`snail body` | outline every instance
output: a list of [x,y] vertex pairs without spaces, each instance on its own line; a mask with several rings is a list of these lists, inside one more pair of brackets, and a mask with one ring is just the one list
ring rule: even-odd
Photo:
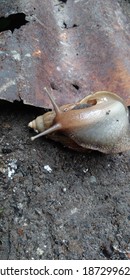
[[116,153],[124,151],[130,149],[129,117],[128,110],[123,101],[119,96],[113,93],[105,91],[97,92],[93,94],[88,96],[76,103],[64,105],[59,108],[50,93],[46,90],[55,110],[53,110],[37,118],[28,124],[30,125],[28,126],[41,133],[31,138],[33,140],[41,136],[46,135],[56,141],[58,141],[71,148],[77,150],[81,150],[88,149],[97,150],[104,153]]

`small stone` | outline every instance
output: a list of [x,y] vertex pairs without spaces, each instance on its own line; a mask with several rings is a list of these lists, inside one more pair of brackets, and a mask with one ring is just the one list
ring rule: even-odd
[[38,247],[37,250],[37,255],[42,256],[44,251]]
[[12,160],[8,163],[8,178],[11,179],[12,179],[14,174],[15,174],[15,172],[17,169],[17,160],[14,159]]
[[87,173],[88,172],[88,168],[85,169],[84,167],[83,172],[83,173]]
[[44,168],[48,173],[51,173],[52,171],[51,167],[49,165],[45,165]]
[[97,182],[96,177],[95,176],[91,176],[90,179],[90,183],[92,183],[92,184]]

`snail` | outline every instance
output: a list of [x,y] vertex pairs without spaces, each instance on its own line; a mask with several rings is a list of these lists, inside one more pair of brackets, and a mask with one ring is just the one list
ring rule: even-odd
[[41,136],[45,135],[53,140],[58,141],[72,149],[79,150],[97,150],[106,154],[111,153],[117,153],[125,151],[130,149],[129,115],[128,109],[121,97],[120,98],[117,94],[105,91],[100,91],[90,95],[75,103],[64,105],[60,107],[57,105],[54,99],[45,87],[45,89],[53,105],[54,110],[48,112],[38,117],[27,125],[36,131],[41,133],[31,138],[33,140]]

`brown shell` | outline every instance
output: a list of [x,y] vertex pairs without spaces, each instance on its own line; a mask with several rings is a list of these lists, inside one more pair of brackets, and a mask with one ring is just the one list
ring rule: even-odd
[[87,149],[97,150],[104,153],[117,153],[129,150],[130,148],[129,116],[128,109],[123,100],[123,99],[114,93],[103,91],[95,93],[84,98],[78,102],[74,104],[67,104],[59,107],[51,94],[45,89],[49,98],[53,105],[54,110],[51,111],[39,116],[33,121],[29,122],[28,126],[33,129],[40,133],[30,138],[34,140],[42,136],[45,136],[57,141],[61,142],[63,145],[76,150],[89,150]]
[[53,88],[53,94],[59,105],[70,103],[74,103],[93,92],[106,90],[119,94],[125,101],[127,105],[130,105],[130,35],[129,15],[125,15],[117,0],[108,0],[74,1],[70,0],[64,1],[33,0],[29,1],[23,0],[18,0],[19,6],[11,4],[5,5],[6,0],[1,2],[0,17],[8,16],[13,6],[13,14],[20,12],[24,13],[28,22],[19,29],[15,28],[12,34],[10,30],[0,33],[0,64],[1,68],[0,75],[0,98],[12,101],[17,100],[21,100],[25,103],[47,108],[52,106],[43,89],[46,86],[50,92]]

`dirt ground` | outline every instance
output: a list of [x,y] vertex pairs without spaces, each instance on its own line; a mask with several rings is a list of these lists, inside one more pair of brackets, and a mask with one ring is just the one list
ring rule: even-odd
[[[42,113],[42,109],[24,105],[17,102],[13,104],[0,102],[0,125],[1,129],[0,136],[0,259],[99,259],[130,259],[130,152],[123,153],[115,155],[104,155],[98,152],[94,152],[83,154],[75,152],[63,147],[59,144],[41,137],[32,143],[30,137],[36,133],[28,129],[27,124],[38,115]],[[126,9],[129,4],[128,1],[118,1],[126,3]]]
[[106,155],[96,152],[85,154],[80,154],[64,148],[59,144],[40,138],[32,143],[30,138],[34,133],[27,128],[27,123],[44,110],[29,107],[18,103],[12,104],[7,103],[0,105],[0,125],[1,129],[0,146],[0,249],[0,258],[3,259],[124,259],[129,258],[130,246],[130,152],[116,155]]

